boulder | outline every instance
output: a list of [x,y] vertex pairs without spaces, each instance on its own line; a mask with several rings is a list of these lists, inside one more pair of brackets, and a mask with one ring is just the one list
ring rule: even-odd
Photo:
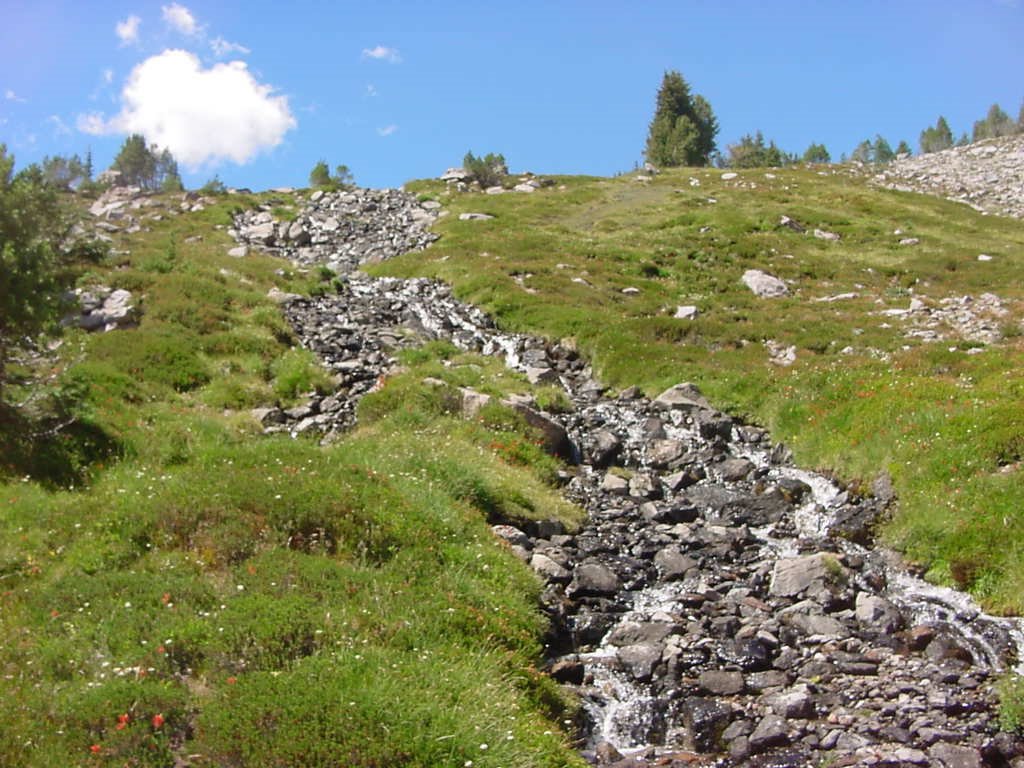
[[590,561],[578,565],[573,572],[572,582],[566,591],[572,597],[587,596],[613,596],[621,589],[621,583],[618,577],[611,569],[604,565],[596,562]]
[[741,280],[756,296],[763,298],[777,298],[787,295],[789,291],[785,283],[777,277],[756,269],[745,270]]

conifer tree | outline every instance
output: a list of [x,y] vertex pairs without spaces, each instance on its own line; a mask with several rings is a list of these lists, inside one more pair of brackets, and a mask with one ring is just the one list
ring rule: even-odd
[[905,155],[909,156],[912,155],[912,150],[908,143],[904,140],[901,140],[895,151],[897,156],[901,155]]
[[872,161],[875,163],[886,163],[894,159],[895,154],[887,141],[880,135],[876,134],[876,138],[872,150]]
[[811,143],[805,151],[802,157],[802,161],[806,163],[827,163],[831,162],[831,157],[824,144]]
[[715,137],[718,132],[718,124],[708,100],[699,95],[691,96],[689,86],[679,72],[673,70],[665,73],[657,97],[655,114],[650,124],[645,153],[646,160],[656,166],[673,167],[686,165],[695,166],[707,165],[711,154],[715,149]]
[[998,104],[993,104],[989,109],[985,119],[975,122],[973,126],[972,139],[974,141],[1012,135],[1018,132],[1018,126]]
[[919,139],[920,147],[922,153],[930,153],[947,149],[953,146],[953,138],[951,130],[947,122],[943,116],[940,116],[935,126],[926,128],[921,134]]

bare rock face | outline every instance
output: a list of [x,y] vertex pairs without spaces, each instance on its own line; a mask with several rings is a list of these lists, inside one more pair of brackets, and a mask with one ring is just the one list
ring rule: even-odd
[[981,141],[962,147],[955,147],[943,151],[895,160],[874,177],[875,182],[886,188],[937,195],[967,204],[982,212],[1019,218],[1024,216],[1024,134]]

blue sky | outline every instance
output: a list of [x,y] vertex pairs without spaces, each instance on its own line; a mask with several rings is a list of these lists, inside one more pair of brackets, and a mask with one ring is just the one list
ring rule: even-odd
[[673,2],[372,2],[70,2],[5,0],[0,27],[0,136],[21,166],[47,155],[92,152],[97,169],[108,166],[127,132],[138,131],[169,146],[179,160],[187,186],[198,186],[216,174],[231,187],[303,186],[316,160],[347,164],[363,186],[393,186],[458,165],[466,151],[504,153],[512,170],[607,175],[630,168],[640,159],[658,86],[666,69],[677,69],[710,102],[721,124],[720,148],[758,129],[788,151],[802,152],[811,141],[824,142],[835,158],[879,132],[894,145],[904,138],[916,149],[919,132],[943,113],[958,135],[997,102],[1015,118],[1024,97],[1024,1],[976,0],[761,2],[677,0]]

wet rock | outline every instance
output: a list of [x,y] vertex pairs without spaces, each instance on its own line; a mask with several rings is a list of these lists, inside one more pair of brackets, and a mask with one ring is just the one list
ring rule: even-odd
[[622,442],[616,434],[606,429],[599,429],[594,432],[592,438],[587,447],[587,454],[592,465],[597,468],[604,468],[610,465],[618,456],[622,448]]
[[730,707],[713,699],[698,697],[688,697],[681,704],[681,719],[686,735],[684,746],[702,753],[719,751],[722,746],[722,735],[729,723],[732,712]]
[[530,567],[546,581],[558,583],[566,583],[570,582],[572,578],[572,574],[569,570],[553,560],[551,557],[542,553],[534,553],[530,559]]
[[683,383],[674,386],[663,392],[652,402],[655,407],[688,411],[699,409],[711,410],[711,407],[696,385],[689,383]]
[[859,592],[856,597],[855,608],[855,614],[858,620],[879,632],[889,634],[901,628],[903,621],[902,617],[897,608],[889,601],[876,595],[872,595],[864,592]]
[[781,559],[776,562],[773,571],[770,589],[770,594],[781,597],[792,597],[810,594],[819,594],[826,588],[826,584],[840,575],[844,571],[833,555],[826,553],[819,553],[802,557]]
[[938,743],[929,748],[928,753],[929,757],[945,768],[982,768],[982,758],[979,750],[972,747],[943,743]]
[[643,643],[623,646],[618,649],[617,656],[620,663],[629,673],[635,679],[641,682],[651,680],[655,668],[661,660],[662,652],[661,646],[657,644]]

